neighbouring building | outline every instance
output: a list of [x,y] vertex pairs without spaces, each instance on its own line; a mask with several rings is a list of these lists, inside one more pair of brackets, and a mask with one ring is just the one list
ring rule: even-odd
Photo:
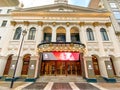
[[[54,3],[55,4],[34,7],[24,8],[17,8],[9,14],[0,14],[1,25],[0,30],[3,34],[0,41],[0,77],[6,77],[5,80],[8,80],[12,78],[17,60],[18,60],[17,68],[16,72],[15,77],[18,78],[24,77],[26,81],[36,80],[39,76],[50,75],[55,76],[60,75],[71,76],[69,75],[79,76],[84,78],[88,81],[92,81],[94,82],[99,81],[100,78],[104,78],[107,82],[115,82],[120,75],[120,52],[119,41],[115,33],[115,29],[113,23],[111,19],[111,12],[106,8],[95,9],[91,8],[72,5],[68,4],[68,0],[55,0]],[[27,34],[23,37],[23,31],[27,30]]]

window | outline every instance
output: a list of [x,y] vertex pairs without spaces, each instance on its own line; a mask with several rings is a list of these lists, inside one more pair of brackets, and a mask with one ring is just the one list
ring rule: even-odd
[[104,41],[108,41],[109,40],[106,30],[103,28],[100,29],[100,30],[102,37],[102,38]]
[[7,21],[5,19],[2,23],[1,27],[5,27],[7,23]]
[[71,36],[71,41],[74,42],[80,42],[79,33],[72,33]]
[[51,40],[51,33],[44,33],[44,42],[50,42]]
[[120,12],[116,11],[118,12],[113,12],[116,19],[120,19]]
[[91,28],[88,28],[86,32],[87,32],[87,36],[89,41],[93,41],[94,39],[94,37],[93,32]]
[[0,14],[2,11],[2,9],[0,9]]
[[29,32],[28,39],[29,40],[34,40],[35,36],[36,28],[32,27]]
[[15,32],[13,39],[14,40],[19,40],[21,35],[22,28],[20,27],[18,27]]
[[9,9],[8,8],[7,13],[10,13],[11,9]]
[[110,7],[113,8],[117,8],[117,7],[115,3],[110,3]]

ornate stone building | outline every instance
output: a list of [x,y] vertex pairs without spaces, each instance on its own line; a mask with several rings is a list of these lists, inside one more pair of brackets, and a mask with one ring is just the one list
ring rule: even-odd
[[[94,9],[83,7],[68,4],[68,0],[55,0],[55,4],[42,6],[27,8],[20,8],[13,11],[11,13],[9,16],[9,25],[5,28],[7,28],[7,38],[4,39],[6,44],[1,48],[0,55],[0,66],[2,66],[0,70],[0,74],[1,78],[6,76],[6,80],[10,80],[13,75],[15,68],[17,60],[18,60],[16,74],[15,72],[15,77],[18,78],[25,77],[25,80],[34,80],[40,76],[49,75],[55,76],[60,75],[70,76],[71,75],[82,77],[84,77],[87,81],[91,81],[95,82],[99,80],[99,78],[104,78],[107,82],[116,81],[116,77],[120,76],[120,49],[117,37],[116,37],[114,28],[112,24],[111,18],[111,13],[106,9]],[[26,30],[27,34],[24,36],[22,36],[22,31]],[[2,46],[3,42],[0,42]]]

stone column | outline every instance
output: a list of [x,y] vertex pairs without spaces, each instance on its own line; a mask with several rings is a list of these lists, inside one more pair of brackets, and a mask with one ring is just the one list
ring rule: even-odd
[[118,40],[117,42],[117,37],[116,36],[113,28],[112,27],[110,22],[108,22],[105,24],[108,30],[106,30],[109,37],[110,34],[109,40],[110,38],[113,43],[113,46],[115,51],[115,55],[116,55],[120,56],[118,54],[120,53],[120,49],[118,41],[119,42]]
[[6,56],[0,56],[0,67],[1,65],[0,72],[0,77],[2,77],[4,73],[5,68],[7,61],[8,57]]
[[108,79],[108,74],[106,68],[106,64],[105,63],[106,61],[110,61],[110,58],[108,57],[100,57],[98,60],[99,67],[101,76],[103,77],[107,77]]
[[116,76],[119,76],[120,78],[120,57],[115,57],[115,59],[113,61],[116,74]]
[[55,25],[52,29],[52,40],[50,41],[55,42],[56,42],[56,27]]
[[70,31],[70,27],[67,27],[66,30],[66,42],[71,42],[71,38]]
[[95,78],[94,70],[92,61],[92,57],[90,56],[85,56],[84,60],[85,60],[86,67],[85,68],[86,74],[86,78]]
[[[107,54],[104,52],[104,47],[103,47],[103,40],[102,40],[102,37],[100,32],[100,27],[98,22],[95,22],[93,23],[94,29],[95,29],[94,31],[95,31],[95,35],[97,36],[95,37],[97,40],[98,41],[98,45],[100,45],[98,46],[99,47],[99,53],[101,54],[99,56],[101,55],[101,56],[105,56]],[[97,38],[96,37],[97,37]]]

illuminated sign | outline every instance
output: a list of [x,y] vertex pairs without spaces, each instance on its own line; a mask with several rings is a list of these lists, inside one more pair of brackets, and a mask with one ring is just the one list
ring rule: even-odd
[[79,60],[79,53],[75,52],[45,52],[47,53],[43,53],[43,60],[64,60],[75,61]]

